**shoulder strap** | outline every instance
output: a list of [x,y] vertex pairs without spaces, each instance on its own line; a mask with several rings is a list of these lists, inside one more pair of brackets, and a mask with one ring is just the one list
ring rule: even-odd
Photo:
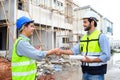
[[98,39],[98,44],[100,47],[100,43],[99,40],[102,33],[100,33]]

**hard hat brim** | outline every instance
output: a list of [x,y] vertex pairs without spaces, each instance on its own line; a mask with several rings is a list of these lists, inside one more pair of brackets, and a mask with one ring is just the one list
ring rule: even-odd
[[25,23],[33,23],[34,21],[35,20],[31,20],[27,22]]

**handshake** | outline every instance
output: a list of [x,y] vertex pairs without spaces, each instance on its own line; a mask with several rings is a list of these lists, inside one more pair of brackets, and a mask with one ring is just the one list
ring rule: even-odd
[[88,63],[95,62],[101,62],[101,60],[97,57],[93,56],[89,56],[77,55],[73,55],[73,52],[70,50],[63,50],[59,48],[54,48],[56,49],[52,49],[48,51],[47,50],[47,54],[46,57],[50,55],[55,54],[58,56],[60,56],[62,54],[69,55],[69,59],[77,59],[83,62],[90,62]]
[[64,53],[61,52],[65,51],[59,48],[54,48],[56,49],[52,49],[48,51],[47,52],[46,57],[50,55],[57,54],[55,55],[59,56]]

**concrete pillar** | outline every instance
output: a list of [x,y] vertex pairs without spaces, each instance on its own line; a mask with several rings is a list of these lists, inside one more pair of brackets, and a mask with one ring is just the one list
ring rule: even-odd
[[[12,51],[14,42],[12,38],[12,35],[15,39],[16,37],[16,25],[14,25],[16,21],[16,13],[17,15],[16,10],[16,6],[17,8],[16,4],[17,4],[16,0],[10,0],[10,14],[9,19],[10,23],[13,23],[9,26],[11,27],[9,28],[12,34],[11,36],[9,31],[9,52],[8,57],[11,58]],[[8,9],[8,11],[9,11],[9,10]]]

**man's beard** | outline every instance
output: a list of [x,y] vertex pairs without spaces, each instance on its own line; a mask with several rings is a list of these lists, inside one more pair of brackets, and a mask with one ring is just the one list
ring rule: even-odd
[[89,31],[91,29],[91,25],[88,26],[88,27],[83,30],[85,31]]

